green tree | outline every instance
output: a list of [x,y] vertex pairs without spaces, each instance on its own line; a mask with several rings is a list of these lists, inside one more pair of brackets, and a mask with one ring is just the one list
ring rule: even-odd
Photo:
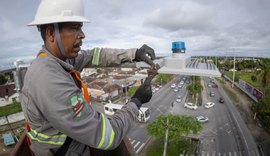
[[265,96],[264,98],[252,107],[255,112],[255,114],[258,114],[258,116],[265,127],[269,130],[270,128],[270,96]]
[[256,62],[252,60],[247,60],[243,61],[245,62],[245,68],[252,69],[255,67],[256,67]]
[[233,66],[233,62],[232,64],[230,60],[226,60],[223,65],[225,66],[223,67],[227,70],[231,69]]
[[6,83],[7,81],[7,80],[3,74],[0,74],[0,85],[2,85]]
[[244,69],[245,67],[243,62],[239,62],[237,63],[236,64],[236,69],[240,71]]
[[254,75],[252,75],[251,78],[252,81],[255,82],[257,81],[257,77]]
[[[165,137],[165,132],[167,127],[169,128],[168,132],[168,140],[176,139],[180,140],[183,136],[186,136],[192,132],[195,134],[197,134],[202,129],[202,125],[192,117],[188,116],[181,116],[170,115],[166,116],[161,116],[158,118],[153,122],[147,126],[147,130],[148,134],[156,138],[160,139],[164,139]],[[169,120],[169,124],[167,126],[167,119]]]
[[196,103],[197,103],[196,96],[197,94],[201,93],[201,92],[203,88],[203,86],[202,86],[200,81],[200,77],[196,76],[193,76],[192,79],[193,79],[192,84],[191,84],[187,86],[187,90],[191,95],[192,93],[192,98],[195,102]]
[[270,60],[268,59],[261,59],[259,62],[259,63],[261,70],[259,74],[262,80],[263,87],[266,88],[268,86],[270,77]]

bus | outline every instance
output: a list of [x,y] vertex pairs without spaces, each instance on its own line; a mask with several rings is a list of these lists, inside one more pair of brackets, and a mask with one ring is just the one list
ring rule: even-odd
[[[111,103],[109,103],[105,105],[104,106],[104,113],[108,115],[113,115],[116,111],[121,109],[124,105],[118,104],[114,104],[110,102]],[[147,122],[150,118],[150,112],[148,108],[146,107],[141,107],[139,111],[139,115],[137,117],[137,121],[142,122]]]

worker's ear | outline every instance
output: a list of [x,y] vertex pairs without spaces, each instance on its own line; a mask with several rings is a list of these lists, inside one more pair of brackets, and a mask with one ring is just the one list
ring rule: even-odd
[[47,41],[54,42],[55,38],[55,34],[54,27],[52,25],[48,25],[46,29],[46,38],[49,40]]

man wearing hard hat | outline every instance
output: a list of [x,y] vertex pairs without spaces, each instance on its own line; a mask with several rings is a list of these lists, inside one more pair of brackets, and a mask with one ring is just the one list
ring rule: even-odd
[[44,44],[37,57],[32,63],[28,70],[24,79],[24,86],[22,90],[22,101],[26,118],[26,123],[28,140],[32,151],[36,156],[50,156],[55,155],[82,156],[89,155],[89,146],[93,148],[105,150],[116,148],[130,129],[135,120],[141,105],[148,102],[152,96],[150,81],[148,81],[141,86],[127,104],[113,116],[109,118],[102,113],[96,111],[90,104],[90,99],[87,88],[81,80],[79,73],[84,67],[107,66],[113,66],[118,65],[124,62],[141,61],[151,64],[155,56],[153,49],[145,45],[138,49],[121,49],[99,48],[85,51],[80,49],[85,35],[82,30],[83,22],[89,22],[84,16],[84,10],[82,0],[42,0],[37,11],[34,21],[29,24],[31,26],[37,26],[41,34]]

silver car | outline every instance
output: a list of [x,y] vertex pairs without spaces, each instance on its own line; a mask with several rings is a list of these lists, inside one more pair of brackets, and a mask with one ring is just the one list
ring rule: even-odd
[[185,103],[184,106],[186,108],[193,109],[191,110],[195,110],[199,107],[195,104],[191,103]]
[[206,107],[207,109],[215,106],[215,103],[213,102],[208,102],[204,105],[205,109]]
[[207,117],[200,115],[202,116],[197,116],[196,119],[197,121],[203,123],[208,122],[209,119]]

